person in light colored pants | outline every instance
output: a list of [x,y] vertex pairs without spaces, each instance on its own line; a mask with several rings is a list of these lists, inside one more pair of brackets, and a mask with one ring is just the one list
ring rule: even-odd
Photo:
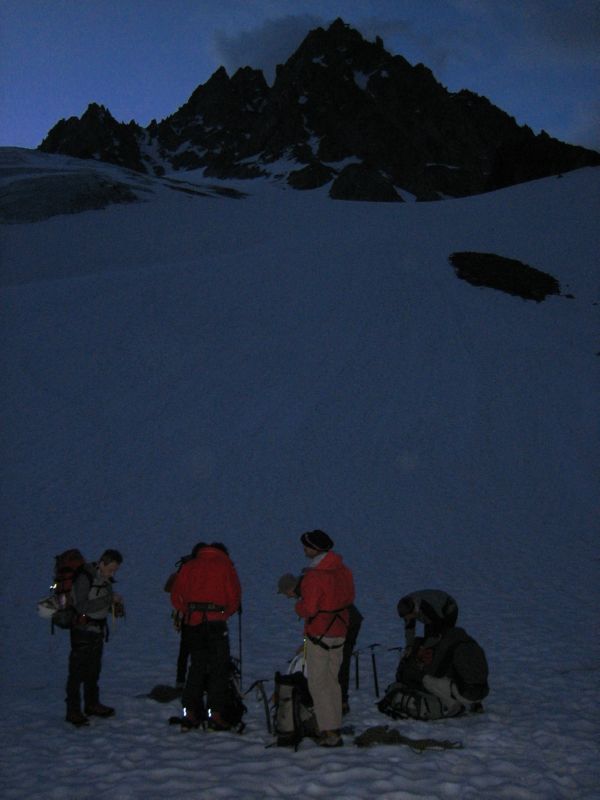
[[314,705],[316,719],[320,731],[329,731],[338,730],[341,726],[342,712],[342,693],[338,678],[340,667],[342,662],[344,637],[324,637],[321,641],[324,647],[309,640],[306,643],[307,678]]

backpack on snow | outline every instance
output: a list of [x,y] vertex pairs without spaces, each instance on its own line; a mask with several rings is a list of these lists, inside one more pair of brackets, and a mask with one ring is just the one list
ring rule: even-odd
[[384,697],[378,702],[377,706],[380,711],[393,719],[435,720],[457,715],[461,713],[448,714],[440,698],[421,689],[411,689],[400,683],[392,683],[386,690]]
[[239,661],[232,657],[230,660],[230,667],[228,685],[228,692],[226,700],[221,710],[221,715],[225,722],[238,732],[241,733],[245,727],[243,720],[243,716],[247,712],[247,708],[243,702],[240,686],[240,679],[241,675],[239,667]]
[[38,612],[41,617],[51,620],[52,628],[71,629],[77,617],[77,613],[73,605],[72,589],[74,580],[79,573],[84,570],[85,560],[79,549],[73,548],[63,552],[55,557],[53,590],[53,594],[38,602]]
[[274,730],[277,746],[292,747],[296,750],[303,737],[314,737],[319,733],[313,708],[313,703],[305,675],[298,670],[289,674],[283,675],[279,672],[275,672],[275,691]]

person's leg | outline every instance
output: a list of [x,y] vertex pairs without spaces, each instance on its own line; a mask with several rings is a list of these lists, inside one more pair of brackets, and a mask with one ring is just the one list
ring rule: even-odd
[[190,654],[189,639],[189,630],[190,626],[183,624],[180,631],[180,638],[177,662],[176,675],[176,685],[179,687],[183,687],[186,681],[188,662]]
[[307,642],[306,654],[307,664],[307,677],[318,726],[321,732],[332,731],[337,731],[341,728],[342,712],[341,690],[338,677],[343,655],[342,643],[344,639],[337,637],[328,637],[322,641],[332,649],[326,649],[310,641]]
[[[80,630],[73,629],[70,633],[71,648],[68,665],[68,676],[66,686],[66,695],[67,717],[67,721],[74,721],[82,717],[81,708],[81,685],[84,679],[86,667],[86,653]],[[81,718],[81,722],[85,721]]]
[[88,638],[87,642],[88,656],[86,660],[87,664],[83,682],[84,707],[86,714],[91,713],[100,706],[99,699],[99,679],[101,671],[103,644],[103,633],[86,633]]
[[223,712],[227,705],[228,701],[230,670],[230,651],[227,624],[217,622],[210,624],[210,641],[208,659],[208,677],[207,696],[210,721],[217,727],[227,727],[227,722],[223,716]]
[[187,674],[186,682],[182,697],[182,704],[184,711],[184,715],[194,726],[202,722],[203,712],[202,696],[205,689],[208,660],[208,637],[205,623],[195,626],[188,626],[187,639],[191,662]]

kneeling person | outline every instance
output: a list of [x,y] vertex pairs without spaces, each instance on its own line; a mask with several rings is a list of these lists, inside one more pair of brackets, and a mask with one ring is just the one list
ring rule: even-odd
[[[385,696],[378,705],[380,710],[394,718],[434,719],[459,715],[465,712],[482,710],[481,701],[489,694],[487,661],[483,649],[464,629],[456,626],[458,606],[451,596],[439,590],[424,590],[405,595],[398,604],[398,612],[405,622],[406,645],[396,673],[396,682],[387,689]],[[417,637],[414,632],[417,620],[424,625],[424,635]]]

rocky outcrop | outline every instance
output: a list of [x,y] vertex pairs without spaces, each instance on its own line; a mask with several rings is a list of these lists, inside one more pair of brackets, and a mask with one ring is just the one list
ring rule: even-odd
[[371,43],[338,18],[328,29],[318,28],[310,32],[295,53],[277,69],[274,85],[269,88],[261,72],[245,66],[230,77],[222,66],[174,114],[143,129],[134,123],[119,123],[101,106],[91,105],[82,117],[59,121],[40,146],[42,150],[102,160],[158,175],[166,171],[202,169],[205,175],[221,178],[248,178],[275,174],[297,189],[317,188],[333,180],[330,196],[348,199],[399,199],[397,189],[403,189],[422,199],[465,196],[590,165],[600,165],[600,153],[560,142],[543,133],[538,136],[484,98],[468,91],[449,93],[423,64],[411,65],[402,57],[387,53],[380,38]]
[[490,253],[470,252],[454,252],[449,258],[457,276],[475,286],[492,288],[529,300],[540,302],[550,295],[561,295],[561,288],[559,282],[552,276],[519,261]]
[[346,166],[332,184],[329,194],[333,199],[390,202],[397,202],[402,200],[390,180],[381,175],[381,173],[362,164],[354,164]]
[[138,171],[146,171],[141,156],[140,140],[144,131],[134,122],[127,124],[117,122],[105,107],[91,103],[81,118],[72,117],[61,121],[54,126],[42,143],[39,148],[42,152],[63,154],[85,159],[94,159],[111,163]]

